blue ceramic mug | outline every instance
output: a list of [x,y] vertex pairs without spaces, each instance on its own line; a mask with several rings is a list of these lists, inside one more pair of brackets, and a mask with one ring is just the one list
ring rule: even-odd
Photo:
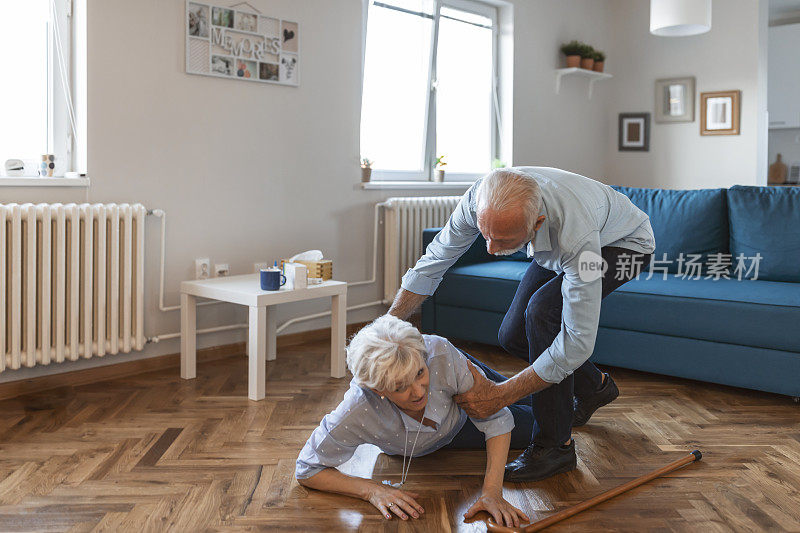
[[260,285],[262,290],[274,291],[277,290],[286,283],[286,276],[282,274],[279,269],[271,268],[260,270]]

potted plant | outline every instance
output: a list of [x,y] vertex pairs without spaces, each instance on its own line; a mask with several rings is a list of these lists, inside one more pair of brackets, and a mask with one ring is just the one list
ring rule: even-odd
[[585,45],[577,40],[574,40],[564,44],[561,47],[561,52],[565,54],[567,67],[570,68],[575,67],[580,68],[581,52]]
[[594,63],[594,57],[595,51],[593,47],[584,43],[580,52],[581,58],[580,63],[580,67],[587,70],[592,70]]
[[597,72],[603,72],[604,68],[604,64],[605,56],[604,52],[595,50],[593,59],[594,61],[593,70]]
[[492,162],[492,169],[503,168],[507,166],[505,162],[498,158],[494,158]]
[[436,170],[435,176],[434,177],[434,181],[439,182],[443,182],[444,178],[445,172],[443,168],[447,163],[443,161],[444,156],[441,155],[436,158],[434,166]]
[[367,158],[362,158],[361,161],[362,182],[366,183],[370,181],[373,161]]

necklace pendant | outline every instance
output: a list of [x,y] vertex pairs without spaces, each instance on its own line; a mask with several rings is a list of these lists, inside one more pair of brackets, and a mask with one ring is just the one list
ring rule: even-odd
[[401,482],[394,483],[389,480],[383,480],[382,483],[383,484],[394,487],[394,488],[398,488],[398,489],[402,487],[403,483]]

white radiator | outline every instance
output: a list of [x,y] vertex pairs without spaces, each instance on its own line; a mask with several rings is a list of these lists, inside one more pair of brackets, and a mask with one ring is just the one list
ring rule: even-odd
[[142,349],[145,342],[143,323],[144,233],[145,208],[139,204],[0,204],[0,371],[75,360]]
[[413,267],[423,253],[422,242],[422,229],[443,226],[446,222],[461,198],[460,196],[442,196],[440,197],[406,197],[390,198],[386,200],[384,263],[385,267],[384,284],[384,301],[390,303],[399,289],[401,280],[407,269]]

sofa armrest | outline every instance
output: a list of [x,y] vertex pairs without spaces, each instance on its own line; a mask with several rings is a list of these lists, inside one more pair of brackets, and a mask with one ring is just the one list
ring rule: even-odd
[[[497,257],[490,254],[486,251],[486,241],[480,233],[476,240],[472,245],[456,262],[453,266],[460,266],[477,263],[482,263],[499,259]],[[428,228],[423,230],[423,238],[422,242],[424,251],[433,239],[439,232],[442,228]]]

